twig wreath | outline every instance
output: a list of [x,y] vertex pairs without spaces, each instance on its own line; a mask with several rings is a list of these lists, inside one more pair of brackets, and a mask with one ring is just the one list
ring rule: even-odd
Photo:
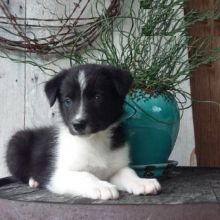
[[[102,17],[113,18],[119,15],[121,7],[121,0],[111,0],[110,4],[103,13],[97,16],[93,16],[86,18],[82,17],[83,14],[88,7],[91,0],[87,0],[85,1],[79,0],[78,3],[74,3],[70,13],[67,13],[67,6],[58,0],[55,0],[57,4],[64,8],[64,12],[61,18],[54,12],[44,6],[42,6],[57,18],[50,19],[18,17],[12,14],[8,6],[4,1],[0,1],[0,8],[5,16],[0,16],[0,27],[7,33],[7,37],[1,36],[0,34],[0,47],[8,50],[34,53],[41,54],[64,54],[68,47],[74,48],[77,51],[82,49],[93,42],[99,35],[102,30]],[[40,28],[46,30],[51,33],[45,37],[38,37],[35,30]],[[27,35],[26,30],[31,30]],[[17,40],[13,40],[16,36]],[[57,31],[54,31],[55,27]]]

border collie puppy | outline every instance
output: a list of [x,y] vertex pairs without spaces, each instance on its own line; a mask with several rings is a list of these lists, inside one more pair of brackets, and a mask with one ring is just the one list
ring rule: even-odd
[[120,120],[123,113],[123,106],[125,97],[132,83],[132,78],[129,72],[110,65],[106,65],[86,64],[63,71],[46,83],[45,87],[45,91],[51,107],[58,100],[59,106],[63,121],[61,125],[29,130],[18,131],[11,139],[8,144],[7,153],[7,164],[10,171],[14,178],[30,185],[32,187],[43,187],[55,193],[63,195],[74,195],[103,200],[116,199],[120,196],[118,190],[122,190],[137,195],[157,194],[161,189],[160,185],[156,179],[147,179],[139,178],[133,170],[128,167],[129,161],[129,151]]

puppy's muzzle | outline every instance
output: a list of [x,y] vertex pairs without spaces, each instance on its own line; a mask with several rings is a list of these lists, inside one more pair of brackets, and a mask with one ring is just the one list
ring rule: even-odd
[[72,124],[73,128],[78,132],[82,132],[86,129],[87,123],[87,121],[85,120],[75,120]]

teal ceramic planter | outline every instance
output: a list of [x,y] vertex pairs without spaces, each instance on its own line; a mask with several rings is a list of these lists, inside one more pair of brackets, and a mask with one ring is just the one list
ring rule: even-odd
[[147,101],[145,98],[140,100],[134,99],[127,97],[124,116],[125,118],[124,123],[127,139],[131,147],[130,151],[130,155],[132,164],[131,165],[135,167],[143,167],[150,164],[168,164],[168,159],[174,146],[179,131],[180,117],[179,110],[175,99],[169,92],[164,95],[150,96],[152,97],[147,96]]

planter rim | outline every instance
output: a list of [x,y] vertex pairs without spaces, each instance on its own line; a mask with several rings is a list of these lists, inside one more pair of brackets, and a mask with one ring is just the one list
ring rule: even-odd
[[166,163],[151,164],[141,165],[131,165],[132,168],[141,169],[148,167],[153,166],[157,168],[162,168],[168,166],[177,166],[178,164],[178,162],[173,160],[170,160]]

